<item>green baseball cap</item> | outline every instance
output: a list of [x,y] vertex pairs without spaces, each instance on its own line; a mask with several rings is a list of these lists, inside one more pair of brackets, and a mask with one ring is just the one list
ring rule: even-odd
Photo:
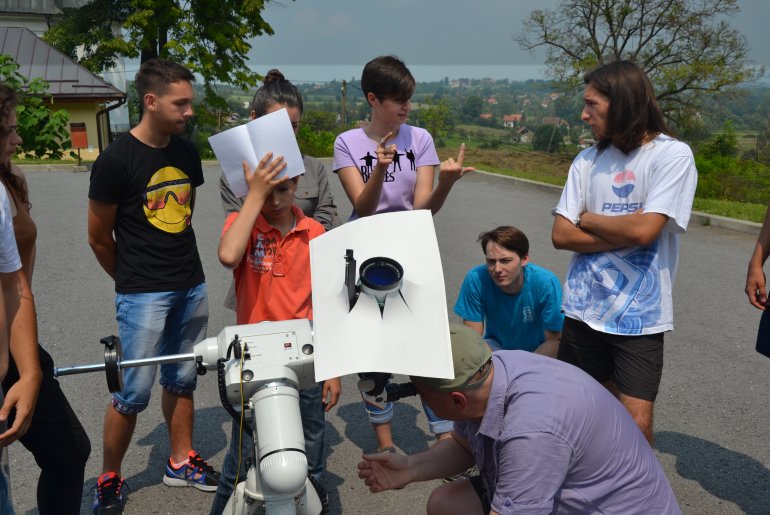
[[455,379],[448,379],[416,376],[412,376],[412,380],[431,389],[445,392],[466,391],[475,389],[482,385],[488,377],[492,367],[487,367],[483,374],[471,383],[468,382],[480,372],[492,357],[491,350],[478,332],[462,324],[449,324],[452,353]]

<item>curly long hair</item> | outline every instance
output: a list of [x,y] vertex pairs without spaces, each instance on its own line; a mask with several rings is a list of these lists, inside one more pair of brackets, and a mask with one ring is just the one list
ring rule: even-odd
[[[10,125],[11,118],[15,113],[17,102],[17,97],[15,91],[6,84],[0,83],[0,147],[2,147],[6,139],[13,129]],[[16,199],[24,203],[28,202],[27,194],[22,182],[16,175],[12,173],[10,161],[0,163],[0,179],[5,187],[13,194]]]

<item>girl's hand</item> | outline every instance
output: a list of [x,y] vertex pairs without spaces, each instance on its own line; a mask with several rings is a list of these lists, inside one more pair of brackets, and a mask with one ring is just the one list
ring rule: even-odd
[[465,143],[461,144],[461,145],[457,160],[450,158],[442,162],[440,166],[439,178],[439,182],[446,181],[453,183],[462,178],[465,173],[475,171],[475,167],[463,167],[464,156],[465,152]]
[[276,178],[287,166],[283,156],[279,156],[272,160],[273,152],[268,152],[259,162],[256,168],[251,172],[246,161],[242,161],[244,176],[249,189],[249,195],[255,195],[265,201],[274,188],[278,185],[288,180],[288,175],[276,180]]
[[326,412],[330,411],[337,403],[340,397],[341,391],[341,382],[340,378],[331,378],[324,381],[322,393],[322,400]]
[[377,154],[377,166],[385,169],[393,162],[396,151],[396,145],[394,144],[386,147],[385,145],[393,136],[392,131],[382,138],[378,144],[376,152]]

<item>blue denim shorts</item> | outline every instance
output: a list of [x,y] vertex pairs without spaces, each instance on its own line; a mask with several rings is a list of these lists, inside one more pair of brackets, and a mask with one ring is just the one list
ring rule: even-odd
[[[364,406],[371,424],[379,424],[390,423],[394,415],[394,407],[392,402],[387,402],[382,409],[374,405],[367,402],[362,393],[362,398],[364,401]],[[454,422],[442,419],[433,412],[427,404],[422,403],[423,409],[428,421],[429,429],[432,433],[436,435],[453,431],[454,426]]]
[[[148,358],[164,355],[192,352],[194,345],[206,337],[208,316],[207,284],[202,283],[190,289],[164,292],[117,294],[115,301],[119,335],[125,360]],[[113,394],[113,407],[123,414],[134,414],[143,411],[148,405],[158,366],[143,366],[123,369],[124,388],[121,392]],[[175,395],[189,395],[195,390],[197,377],[195,363],[191,361],[161,365],[160,383],[164,389]]]

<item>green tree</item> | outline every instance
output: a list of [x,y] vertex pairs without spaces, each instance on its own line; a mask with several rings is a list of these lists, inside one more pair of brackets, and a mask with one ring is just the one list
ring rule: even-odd
[[480,96],[472,95],[464,99],[461,108],[462,114],[466,120],[473,123],[477,122],[484,106],[484,101]]
[[[63,110],[53,110],[49,107],[51,103],[51,97],[46,93],[50,85],[41,78],[28,79],[18,72],[19,66],[9,55],[0,55],[0,80],[15,90],[19,95],[19,103],[17,107],[17,132],[23,141],[21,148],[22,153],[33,157],[58,159],[64,156],[71,147],[68,128],[69,114]],[[75,155],[70,151],[71,156]]]
[[424,128],[437,140],[446,136],[451,123],[451,111],[446,97],[440,100],[426,99],[418,114],[418,124]]
[[703,148],[703,152],[706,157],[734,157],[738,155],[738,150],[737,137],[732,122],[727,121],[725,124],[723,132],[714,136],[712,140],[707,143]]
[[325,131],[334,132],[338,131],[339,127],[338,117],[337,113],[313,110],[305,110],[302,116],[301,125],[307,127],[313,131]]
[[678,123],[695,114],[710,95],[732,91],[734,86],[761,77],[765,69],[753,66],[747,59],[749,47],[744,36],[730,26],[728,20],[739,11],[737,0],[561,0],[555,10],[535,10],[523,23],[523,33],[514,37],[521,47],[531,51],[543,47],[546,52],[546,64],[552,79],[574,88],[580,84],[584,72],[598,65],[621,59],[633,60],[644,69],[653,83],[662,108],[669,118]]
[[565,129],[559,126],[551,125],[541,125],[536,128],[533,134],[532,144],[533,150],[544,152],[553,153],[559,152],[561,150]]
[[247,67],[247,55],[251,47],[249,39],[265,34],[273,35],[273,29],[261,16],[268,0],[94,0],[78,8],[64,8],[62,19],[45,34],[45,39],[55,47],[94,72],[100,72],[114,65],[119,57],[140,58],[142,63],[154,57],[170,58],[184,64],[203,78],[206,102],[224,109],[227,103],[213,88],[214,83],[231,83],[243,89],[255,87],[260,76]]

